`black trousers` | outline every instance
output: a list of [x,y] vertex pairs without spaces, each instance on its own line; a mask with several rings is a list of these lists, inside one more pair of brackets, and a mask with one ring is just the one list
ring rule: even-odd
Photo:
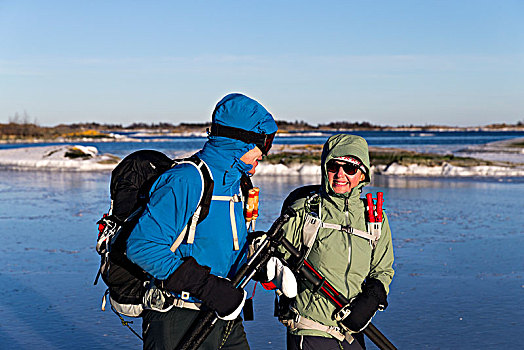
[[[149,350],[149,349],[160,350],[173,350],[197,316],[199,312],[195,310],[185,309],[174,307],[169,311],[164,313],[149,310],[144,311],[143,316],[142,332],[144,341],[143,348]],[[242,319],[240,317],[233,321],[228,321],[218,320],[212,332],[199,349],[204,350],[215,350],[219,349],[228,350],[250,350],[242,323]]]
[[287,350],[365,350],[365,346],[363,336],[362,334],[354,334],[355,339],[350,345],[345,339],[342,343],[336,339],[317,336],[300,336],[287,333]]

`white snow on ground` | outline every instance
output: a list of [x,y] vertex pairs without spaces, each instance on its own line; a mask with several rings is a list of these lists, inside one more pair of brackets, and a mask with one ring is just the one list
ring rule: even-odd
[[[97,148],[92,146],[68,145],[36,147],[6,149],[0,150],[0,168],[5,168],[23,170],[29,170],[33,169],[44,170],[54,170],[59,171],[63,170],[72,171],[89,171],[112,170],[118,162],[119,159],[110,155],[99,155]],[[66,154],[72,155],[77,157],[66,156]]]
[[478,176],[501,177],[520,177],[524,176],[524,166],[509,167],[499,166],[483,166],[463,167],[455,166],[445,163],[442,166],[430,167],[414,164],[407,166],[400,165],[396,163],[394,163],[389,166],[381,166],[373,170],[376,172],[387,175],[424,176],[438,176],[471,177]]
[[281,164],[269,164],[261,163],[257,166],[256,171],[257,175],[273,175],[296,176],[320,176],[321,172],[319,166],[308,164],[300,164],[289,166]]
[[[95,147],[88,147],[76,145],[59,145],[54,146],[19,148],[0,150],[0,168],[27,170],[36,169],[40,170],[71,171],[105,171],[112,170],[120,160],[116,157],[106,154],[100,155]],[[524,161],[511,167],[507,166],[485,166],[463,167],[454,166],[446,163],[441,166],[431,167],[414,164],[405,166],[394,163],[388,166],[373,167],[372,172],[388,175],[405,176],[425,176],[430,177],[445,176],[466,177],[479,176],[502,177],[524,177]],[[288,166],[281,164],[269,164],[262,162],[257,167],[257,176],[311,176],[320,177],[320,167],[312,164],[299,164]],[[508,154],[499,151],[500,158],[490,160],[503,160]],[[72,158],[65,155],[73,154],[78,157]]]
[[[482,176],[497,177],[524,177],[524,166],[516,167],[490,166],[458,167],[446,163],[441,166],[430,167],[414,164],[407,166],[400,165],[395,162],[388,167],[384,166],[372,167],[371,172],[387,175],[404,176],[437,177],[440,176],[466,177]],[[257,168],[257,175],[302,176],[320,176],[320,167],[315,165],[304,165],[288,167],[279,163],[278,165],[261,163]]]

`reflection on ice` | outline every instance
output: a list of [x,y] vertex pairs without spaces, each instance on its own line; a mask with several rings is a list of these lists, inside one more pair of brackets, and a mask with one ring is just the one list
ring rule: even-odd
[[475,177],[477,178],[458,178],[447,176],[442,176],[438,178],[419,177],[409,176],[391,176],[376,174],[372,178],[371,184],[378,187],[399,188],[480,188],[485,188],[493,187],[494,184],[503,182],[504,183],[523,183],[524,179],[520,177],[516,178],[509,177],[493,178]]

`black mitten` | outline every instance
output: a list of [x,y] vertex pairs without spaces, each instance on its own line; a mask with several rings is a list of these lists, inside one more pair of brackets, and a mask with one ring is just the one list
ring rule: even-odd
[[378,279],[368,278],[364,283],[362,287],[362,292],[353,299],[350,305],[351,312],[346,318],[341,321],[343,325],[351,331],[356,333],[362,331],[369,323],[377,310],[384,310],[387,306],[387,295],[383,284]]
[[217,312],[220,317],[224,317],[232,313],[243,303],[244,297],[243,291],[234,287],[229,280],[210,274],[210,267],[199,265],[193,257],[187,257],[182,265],[177,269],[165,280],[161,284],[164,289],[178,293],[186,292],[202,301],[204,305]]

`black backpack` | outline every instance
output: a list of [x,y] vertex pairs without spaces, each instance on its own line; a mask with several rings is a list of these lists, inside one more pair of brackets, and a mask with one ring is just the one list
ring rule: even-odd
[[[105,293],[102,306],[104,311],[106,298],[108,294],[112,310],[119,314],[134,317],[139,317],[143,310],[143,299],[152,277],[141,268],[129,260],[126,255],[127,240],[132,230],[137,223],[149,199],[149,192],[153,184],[160,175],[172,167],[182,163],[189,163],[195,166],[199,171],[203,180],[203,191],[197,208],[201,207],[199,216],[189,219],[190,224],[194,219],[199,223],[208,215],[213,190],[213,182],[211,174],[206,164],[196,156],[178,160],[173,160],[160,152],[152,150],[141,150],[133,153],[124,158],[112,172],[110,186],[111,206],[109,212],[98,221],[99,229],[98,240],[96,248],[101,257],[101,264],[94,283],[96,285],[100,276],[108,287]],[[170,297],[166,292],[166,298]]]

